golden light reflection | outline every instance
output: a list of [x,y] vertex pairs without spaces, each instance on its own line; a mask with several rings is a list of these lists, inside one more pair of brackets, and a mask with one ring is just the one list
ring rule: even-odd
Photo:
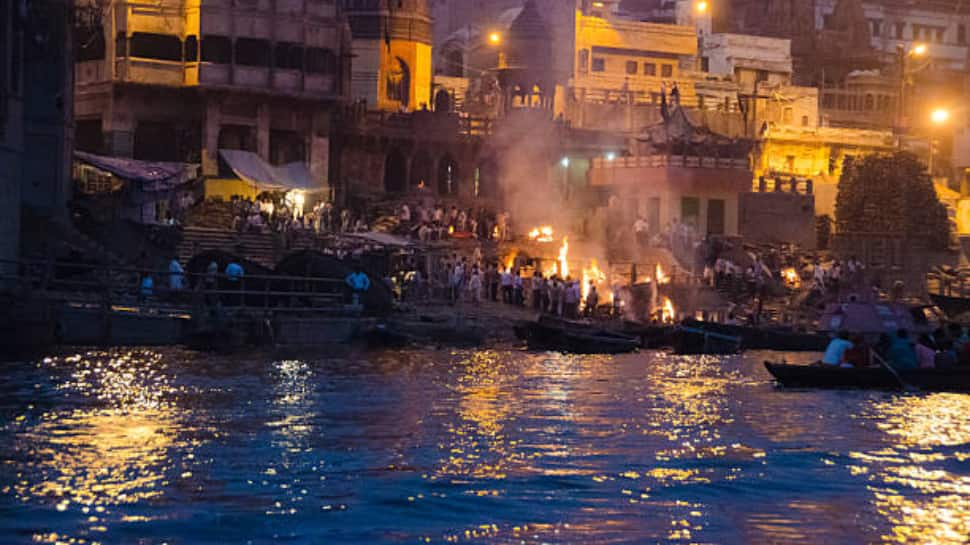
[[[131,351],[127,352],[93,352],[62,358],[49,358],[43,362],[60,381],[54,388],[86,400],[72,405],[79,408],[49,411],[34,419],[18,419],[22,426],[15,434],[13,448],[22,453],[24,460],[21,478],[9,488],[21,501],[48,505],[59,512],[79,512],[87,516],[87,532],[107,532],[113,507],[140,503],[160,497],[171,481],[191,478],[191,472],[181,468],[170,456],[180,425],[175,409],[166,399],[175,391],[163,369],[160,355],[152,352]],[[37,542],[78,542],[76,538],[53,534],[34,535]],[[191,459],[192,444],[181,444],[180,449],[187,460]]]
[[970,476],[952,473],[948,468],[965,461],[970,455],[970,397],[951,393],[921,396],[902,396],[875,403],[872,416],[879,419],[878,427],[893,439],[894,447],[868,453],[856,452],[851,455],[860,464],[852,468],[854,474],[866,475],[878,512],[890,522],[891,530],[881,538],[888,543],[949,545],[966,544],[970,535]]

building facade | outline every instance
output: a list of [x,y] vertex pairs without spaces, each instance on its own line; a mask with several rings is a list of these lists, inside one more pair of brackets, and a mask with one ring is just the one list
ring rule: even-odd
[[351,90],[354,99],[365,100],[369,107],[387,111],[411,111],[431,108],[432,48],[432,21],[427,0],[344,0],[343,10],[349,20],[353,41],[352,83]]
[[205,176],[231,175],[219,155],[219,149],[248,151],[271,164],[306,163],[315,184],[328,185],[331,119],[334,106],[349,99],[350,35],[334,0],[162,0],[149,5],[123,0],[109,3],[102,18],[88,29],[89,35],[78,52],[76,102],[78,148],[86,151],[136,159],[201,163]]
[[[17,259],[19,254],[20,226],[21,178],[23,167],[23,90],[22,86],[23,46],[23,15],[14,9],[15,3],[0,5],[0,260],[9,261]],[[0,272],[7,273],[15,270],[12,264],[0,262]]]

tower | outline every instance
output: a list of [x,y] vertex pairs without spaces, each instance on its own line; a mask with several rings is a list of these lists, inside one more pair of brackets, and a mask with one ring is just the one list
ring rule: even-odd
[[373,108],[389,111],[412,111],[430,105],[432,70],[432,22],[427,0],[343,0],[343,10],[351,27],[353,55],[351,93],[355,99],[364,99]]

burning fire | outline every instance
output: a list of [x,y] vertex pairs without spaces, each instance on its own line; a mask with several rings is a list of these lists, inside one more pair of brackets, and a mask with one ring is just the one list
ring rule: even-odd
[[517,251],[513,250],[506,258],[505,265],[507,270],[512,270],[514,266],[517,255]]
[[450,227],[449,225],[448,231],[449,235],[454,234],[455,230],[454,226],[452,224]]
[[568,237],[564,237],[562,245],[559,251],[558,264],[559,262],[559,274],[563,279],[569,276],[568,254],[569,250]]
[[670,283],[670,277],[665,274],[660,264],[657,264],[655,274],[656,280],[658,285],[664,285]]
[[801,284],[801,279],[797,271],[793,268],[788,268],[781,271],[781,275],[785,283],[790,287],[795,288],[799,288]]
[[582,274],[582,280],[581,287],[583,300],[585,301],[590,291],[590,284],[596,285],[598,289],[600,284],[604,283],[607,279],[605,274],[599,269],[597,260],[591,259],[588,267],[583,269]]
[[537,242],[546,243],[553,241],[554,229],[550,226],[541,226],[531,230],[528,235],[530,239]]
[[664,297],[662,301],[661,312],[661,321],[664,323],[673,323],[676,319],[676,310],[672,302],[668,297]]

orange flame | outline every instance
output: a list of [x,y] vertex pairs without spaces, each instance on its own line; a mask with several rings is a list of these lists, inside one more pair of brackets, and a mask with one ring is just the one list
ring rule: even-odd
[[532,229],[528,235],[530,239],[537,242],[546,243],[553,241],[554,229],[550,226],[540,226]]
[[781,275],[786,284],[790,287],[795,288],[799,288],[801,284],[801,280],[800,276],[794,268],[788,268],[781,271]]
[[662,285],[670,283],[670,277],[665,274],[660,264],[656,264],[656,280],[658,285]]
[[676,319],[676,310],[672,302],[668,297],[664,297],[662,301],[661,312],[661,321],[664,323],[673,323]]
[[559,255],[558,259],[559,265],[559,273],[562,278],[565,278],[569,276],[568,254],[569,250],[568,237],[564,237],[562,245],[559,251]]
[[513,269],[518,252],[514,249],[506,258],[505,265],[507,270]]

